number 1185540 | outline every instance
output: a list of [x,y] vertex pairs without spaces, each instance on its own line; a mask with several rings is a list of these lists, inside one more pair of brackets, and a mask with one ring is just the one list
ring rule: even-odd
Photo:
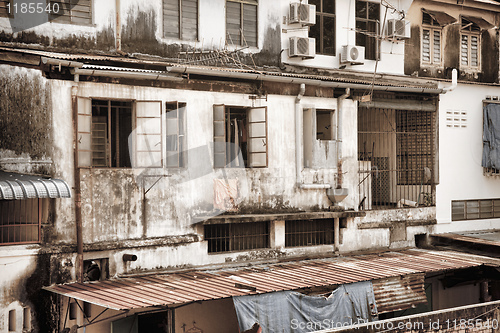
[[9,3],[7,5],[7,10],[9,14],[32,14],[39,13],[37,14],[47,13],[51,13],[56,14],[60,11],[60,7],[58,3],[50,3],[46,4],[33,2],[23,2],[17,3],[17,2],[13,4]]

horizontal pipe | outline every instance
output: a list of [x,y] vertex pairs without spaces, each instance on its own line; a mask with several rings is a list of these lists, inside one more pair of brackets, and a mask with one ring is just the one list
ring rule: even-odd
[[42,63],[44,64],[60,66],[77,68],[81,68],[84,64],[85,63],[74,61],[66,60],[50,58],[45,57],[41,57]]
[[[281,76],[277,76],[261,73],[249,73],[235,72],[198,68],[184,67],[167,67],[167,72],[192,74],[199,75],[225,77],[235,78],[249,80],[261,80],[271,82],[303,84],[315,86],[334,88],[341,88],[362,89],[371,88],[371,84],[358,84],[342,82],[325,81],[318,79],[309,79]],[[438,94],[443,93],[447,90],[444,88],[406,87],[382,86],[374,85],[372,90],[383,91],[394,91]]]
[[378,100],[367,102],[359,102],[358,106],[361,107],[373,108],[388,109],[403,109],[409,111],[425,111],[432,112],[436,111],[437,107],[431,102],[426,102],[406,100],[400,100],[402,101],[394,100],[390,101]]
[[74,74],[85,75],[90,76],[94,76],[113,77],[118,78],[139,79],[161,81],[182,81],[185,80],[181,77],[169,75],[154,73],[127,72],[125,71],[103,70],[83,69],[79,68],[75,68],[72,72]]
[[131,254],[123,254],[123,261],[137,261],[137,255]]
[[302,189],[329,189],[333,187],[329,184],[301,184],[298,186]]

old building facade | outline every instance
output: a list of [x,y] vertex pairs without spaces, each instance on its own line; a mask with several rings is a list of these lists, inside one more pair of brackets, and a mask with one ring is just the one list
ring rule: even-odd
[[[433,261],[439,252],[400,252],[434,231],[470,230],[469,225],[449,218],[454,201],[496,197],[496,178],[480,178],[488,189],[468,197],[455,181],[445,168],[459,158],[443,148],[467,137],[461,132],[480,131],[471,125],[480,118],[470,116],[466,129],[447,127],[443,111],[466,108],[460,94],[474,96],[493,95],[498,76],[498,46],[492,26],[497,19],[494,4],[472,4],[491,15],[478,22],[472,12],[461,28],[467,39],[466,69],[457,65],[459,59],[445,57],[445,49],[427,59],[426,42],[440,27],[450,44],[458,47],[466,41],[454,26],[444,27],[432,20],[438,8],[410,1],[313,1],[305,2],[242,0],[38,1],[30,2],[0,1],[1,142],[0,147],[1,189],[22,192],[20,196],[2,194],[0,265],[5,273],[0,278],[0,332],[55,332],[70,328],[92,332],[117,332],[129,327],[138,332],[234,331],[242,327],[231,297],[291,290],[313,293],[344,284],[373,280],[375,291],[387,284],[422,286],[392,309],[374,294],[380,314],[410,308],[427,300],[423,286],[432,285],[433,309],[476,303],[492,295],[484,285],[461,279],[461,298],[450,297],[438,280],[443,273],[471,269],[488,281],[496,276],[482,265],[490,259],[447,254],[452,264],[423,265],[418,256]],[[326,257],[323,269],[349,269],[334,259],[352,252],[386,250],[418,266],[397,270],[390,254],[383,263],[354,257],[356,270],[362,270],[366,261],[377,268],[363,276],[314,280],[313,265],[297,259]],[[264,285],[256,283],[260,278],[239,270],[242,266],[264,264],[255,272],[274,271]],[[301,282],[270,265],[283,261],[283,268],[305,266]],[[45,187],[54,184],[57,194],[27,194],[26,186]],[[169,272],[167,292],[145,287],[163,280],[159,273]],[[480,37],[483,52],[478,66],[473,39]],[[496,229],[498,220],[486,220],[477,229]],[[452,82],[450,68],[459,68],[460,83]],[[198,281],[198,268],[204,268],[207,280]],[[209,280],[214,271],[225,278]],[[393,282],[404,274],[407,282]],[[487,56],[492,45],[497,56]],[[467,82],[491,83],[487,86]]]

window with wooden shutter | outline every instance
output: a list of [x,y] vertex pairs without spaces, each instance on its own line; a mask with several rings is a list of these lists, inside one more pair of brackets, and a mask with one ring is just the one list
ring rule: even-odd
[[430,64],[441,65],[442,64],[441,57],[441,29],[429,28],[422,28],[422,55],[421,57],[422,63],[426,63]]
[[92,110],[91,99],[89,98],[78,97],[77,102],[78,111],[77,122],[77,127],[78,131],[77,136],[78,162],[78,166],[83,167],[88,167],[92,166],[92,141],[91,137],[92,115]]
[[85,24],[92,24],[92,0],[50,0],[49,4],[50,4],[51,13],[49,15],[49,20],[53,22],[62,23]]
[[214,134],[214,167],[218,168],[223,167],[267,167],[267,107],[248,108],[244,107],[231,107],[223,105],[214,105],[214,122],[213,126]]
[[170,168],[181,167],[185,166],[185,144],[186,140],[185,131],[185,119],[186,103],[172,102],[167,102],[166,105],[166,166]]
[[479,69],[480,63],[480,34],[481,28],[475,23],[461,16],[461,35],[460,58],[460,63],[462,68]]
[[160,167],[163,165],[162,158],[162,136],[161,105],[161,101],[136,101],[136,117],[135,140],[134,144],[135,148],[135,167]]
[[257,46],[258,41],[257,26],[257,8],[258,0],[226,0],[226,41],[229,45],[248,46]]
[[198,40],[198,0],[163,0],[163,17],[164,37],[169,38],[176,38],[184,40]]
[[13,17],[13,0],[0,0],[0,17]]

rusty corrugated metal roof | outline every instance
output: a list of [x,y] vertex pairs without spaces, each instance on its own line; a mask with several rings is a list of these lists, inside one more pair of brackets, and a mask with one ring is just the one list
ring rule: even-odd
[[425,274],[423,273],[418,273],[401,276],[375,280],[372,283],[378,311],[380,313],[390,312],[414,307],[419,304],[427,302],[424,286]]
[[[210,270],[196,270],[179,273],[168,273],[122,278],[98,282],[55,285],[43,288],[52,292],[112,309],[125,310],[158,306],[173,306],[196,301],[211,300],[251,294],[261,294],[275,291],[294,290],[316,287],[329,286],[415,274],[451,270],[479,266],[485,264],[500,265],[500,260],[491,258],[450,251],[435,251],[419,249],[411,249],[402,251],[344,257],[305,260],[268,264],[261,264],[240,268]],[[409,279],[410,286],[416,286],[413,280]],[[248,285],[249,289],[242,289],[242,285]]]

